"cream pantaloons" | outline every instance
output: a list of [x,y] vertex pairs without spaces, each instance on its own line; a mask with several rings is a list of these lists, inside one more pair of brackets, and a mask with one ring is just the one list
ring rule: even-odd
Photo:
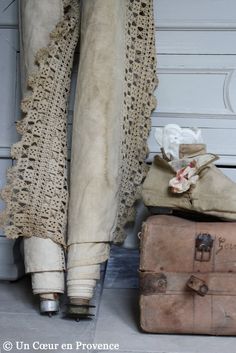
[[[6,205],[5,211],[1,216],[6,235],[10,238],[24,237],[26,271],[32,273],[33,292],[47,297],[50,292],[63,293],[65,267],[63,248],[68,250],[67,273],[67,287],[70,300],[75,302],[78,298],[88,300],[92,298],[96,283],[100,276],[100,264],[108,259],[111,242],[120,243],[124,240],[124,225],[135,218],[134,204],[141,196],[141,186],[148,170],[145,160],[147,153],[147,140],[151,125],[150,115],[155,106],[153,94],[157,82],[156,77],[153,6],[152,0],[21,0],[21,33],[23,92],[22,110],[26,116],[16,125],[22,139],[12,147],[12,155],[16,160],[16,164],[8,173],[8,183],[1,193]],[[79,37],[79,62],[73,121],[70,181],[69,189],[67,183],[67,113],[74,51]],[[26,81],[32,90],[28,90]]]
[[[20,35],[21,45],[21,73],[22,93],[25,97],[27,93],[27,82],[30,74],[36,70],[35,60],[35,56],[38,50],[48,45],[49,35],[52,31],[57,23],[62,19],[62,5],[61,0],[21,0],[20,5]],[[50,239],[44,239],[33,235],[29,238],[24,238],[25,267],[26,273],[31,273],[32,285],[33,294],[58,293],[64,293],[64,275],[65,265],[64,252],[62,246],[54,242]]]
[[80,58],[78,74],[73,125],[68,233],[68,273],[67,282],[68,294],[70,298],[82,297],[91,298],[95,284],[95,280],[99,278],[99,265],[109,257],[109,244],[113,241],[121,243],[124,239],[123,225],[134,218],[133,204],[140,196],[142,181],[147,171],[144,161],[147,153],[146,141],[150,130],[150,114],[155,105],[153,91],[156,85],[155,63],[154,25],[152,1],[106,0],[87,0],[82,2],[81,15]]
[[78,74],[73,125],[69,213],[68,256],[68,270],[67,285],[69,297],[82,297],[91,298],[95,284],[94,280],[99,278],[99,264],[107,259],[109,255],[109,244],[113,239],[113,235],[117,212],[118,200],[120,154],[122,110],[125,49],[125,25],[124,27],[126,4],[126,0],[85,0],[81,10],[80,60]]

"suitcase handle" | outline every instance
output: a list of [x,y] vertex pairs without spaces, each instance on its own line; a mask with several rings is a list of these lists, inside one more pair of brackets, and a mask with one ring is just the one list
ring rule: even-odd
[[208,287],[205,281],[192,275],[187,282],[187,287],[196,293],[201,296],[205,296],[208,292]]

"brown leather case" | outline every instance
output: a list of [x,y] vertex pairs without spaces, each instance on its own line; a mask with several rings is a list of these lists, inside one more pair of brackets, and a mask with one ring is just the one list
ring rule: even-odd
[[160,333],[208,334],[217,335],[236,335],[236,222],[196,222],[173,216],[157,215],[149,218],[143,225],[141,237],[140,272],[140,321],[141,327],[145,332]]

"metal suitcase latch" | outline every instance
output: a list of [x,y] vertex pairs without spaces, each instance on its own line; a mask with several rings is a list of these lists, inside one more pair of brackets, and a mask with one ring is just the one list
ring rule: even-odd
[[140,290],[142,295],[152,295],[160,293],[165,293],[167,289],[167,280],[166,276],[162,273],[154,273],[144,272],[140,272]]
[[205,296],[206,295],[208,291],[208,287],[205,281],[196,277],[192,275],[188,281],[186,286],[195,292],[199,295],[201,296]]
[[207,233],[201,233],[196,236],[195,250],[195,260],[204,262],[205,261],[210,261],[212,248],[213,246],[213,241],[214,241],[211,235]]

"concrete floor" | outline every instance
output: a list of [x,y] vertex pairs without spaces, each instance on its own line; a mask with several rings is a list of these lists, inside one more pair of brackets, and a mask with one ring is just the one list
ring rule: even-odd
[[[109,261],[106,273],[104,285],[99,284],[94,300],[96,307],[95,311],[96,315],[93,320],[76,322],[64,318],[65,302],[62,301],[62,310],[60,314],[51,318],[38,315],[38,302],[31,294],[31,287],[29,277],[24,278],[14,283],[0,282],[0,352],[10,351],[14,352],[55,352],[59,353],[66,352],[109,352],[130,353],[134,352],[147,353],[236,353],[236,337],[220,337],[177,335],[157,335],[141,333],[138,326],[138,283],[137,279],[138,257],[138,251],[115,248]],[[104,345],[90,349],[92,343]],[[52,346],[39,346],[39,344],[52,344]],[[12,342],[9,344],[4,346],[4,342]],[[87,348],[81,345],[88,344]],[[106,349],[111,343],[110,349]]]

